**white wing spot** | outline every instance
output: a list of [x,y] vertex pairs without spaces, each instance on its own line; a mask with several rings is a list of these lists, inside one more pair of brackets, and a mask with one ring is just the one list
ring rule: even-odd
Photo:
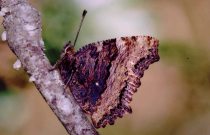
[[97,86],[99,86],[99,83],[97,82],[94,84]]

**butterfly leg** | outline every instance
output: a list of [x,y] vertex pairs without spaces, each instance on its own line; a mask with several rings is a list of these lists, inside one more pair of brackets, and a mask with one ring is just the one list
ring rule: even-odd
[[72,78],[73,74],[73,72],[68,79],[65,85],[64,90],[66,90],[68,86],[68,85],[70,82]]

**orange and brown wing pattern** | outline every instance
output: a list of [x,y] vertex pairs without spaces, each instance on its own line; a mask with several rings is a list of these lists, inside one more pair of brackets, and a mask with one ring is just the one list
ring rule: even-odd
[[[68,85],[74,97],[83,110],[87,113],[91,115],[91,118],[95,127],[99,128],[104,127],[108,124],[113,124],[117,117],[122,117],[127,112],[131,114],[132,110],[129,104],[132,99],[132,95],[136,92],[138,87],[140,87],[140,79],[143,75],[145,70],[149,67],[149,65],[159,60],[158,49],[158,41],[154,38],[147,36],[134,36],[130,37],[125,37],[107,40],[89,44],[83,47],[73,55],[70,55],[71,58],[66,57],[66,61],[74,59],[74,63],[70,62],[64,62],[61,65],[62,72],[61,77],[65,80],[66,77],[72,75],[72,77]],[[64,65],[67,63],[71,63],[71,65]],[[64,71],[66,70],[72,70],[70,71]],[[64,74],[68,72],[68,75]]]

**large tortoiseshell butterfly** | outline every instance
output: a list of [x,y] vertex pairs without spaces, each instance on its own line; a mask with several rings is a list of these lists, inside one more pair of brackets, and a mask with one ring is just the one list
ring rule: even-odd
[[[117,117],[122,117],[126,112],[131,114],[132,110],[129,104],[132,99],[132,95],[136,92],[141,83],[140,79],[143,75],[145,70],[149,67],[149,65],[159,60],[158,49],[158,40],[149,36],[134,36],[128,37],[115,38],[89,44],[83,47],[77,51],[74,51],[74,46],[69,42],[64,48],[63,52],[61,56],[61,60],[58,62],[57,67],[59,69],[61,77],[65,85],[69,88],[75,99],[83,110],[85,112],[90,115],[94,125],[96,128],[105,127],[108,123],[111,125],[113,124]],[[83,17],[82,22],[87,11],[83,11]]]

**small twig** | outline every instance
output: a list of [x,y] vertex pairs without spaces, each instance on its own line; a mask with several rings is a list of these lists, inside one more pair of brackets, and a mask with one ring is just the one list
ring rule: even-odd
[[64,126],[68,133],[72,135],[93,135],[98,134],[95,129],[83,113],[80,108],[74,100],[72,95],[67,94],[64,89],[64,86],[59,74],[56,70],[52,71],[48,71],[51,66],[48,60],[43,51],[44,50],[43,41],[41,37],[41,22],[40,15],[37,10],[33,8],[29,5],[27,0],[0,0],[0,4],[2,12],[1,15],[5,16],[4,17],[3,25],[5,29],[6,33],[6,39],[10,48],[15,54],[20,61],[22,66],[29,75],[36,87],[42,95],[53,111]]

